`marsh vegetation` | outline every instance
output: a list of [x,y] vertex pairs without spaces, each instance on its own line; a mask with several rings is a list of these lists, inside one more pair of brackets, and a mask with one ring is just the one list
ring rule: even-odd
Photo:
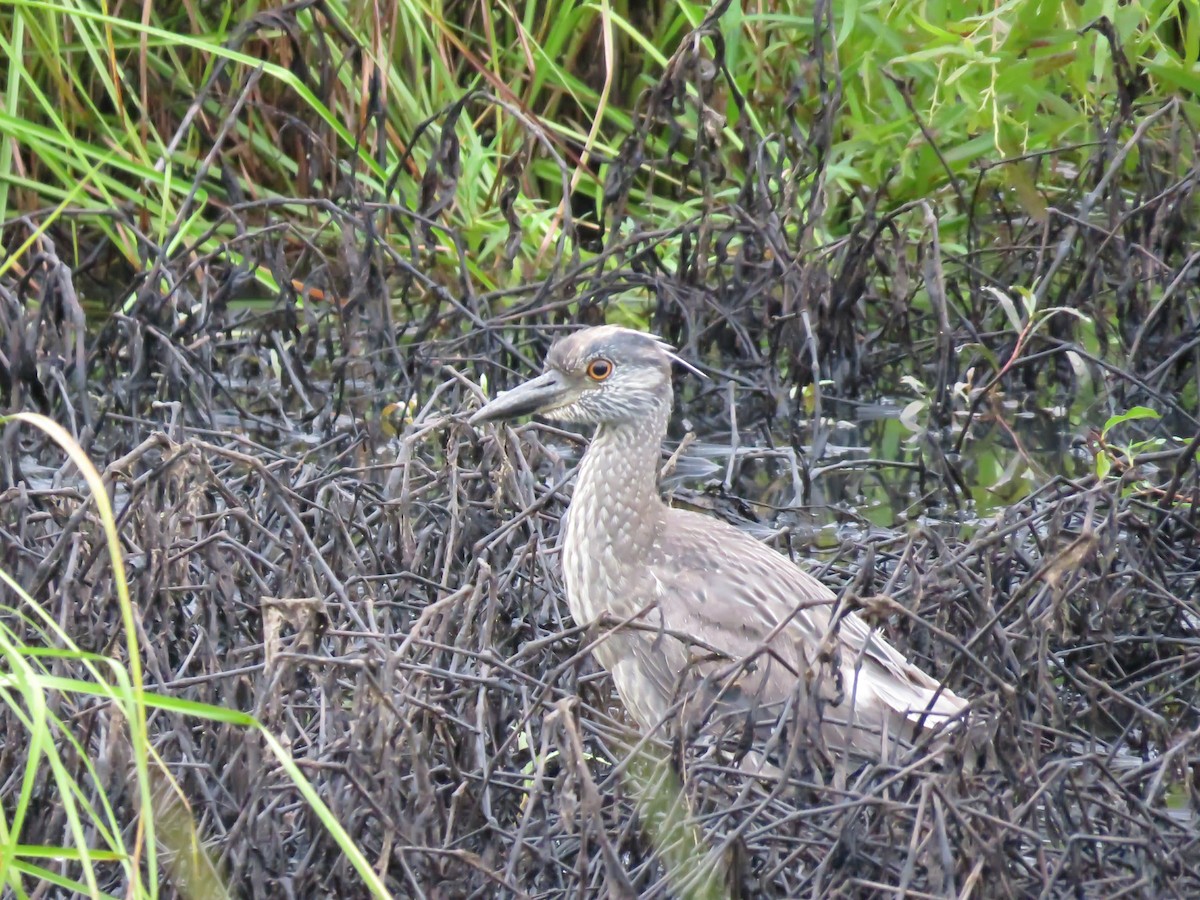
[[[7,419],[0,459],[0,881],[12,896],[847,896],[1186,896],[1200,894],[1197,832],[1200,642],[1200,291],[1196,188],[1200,13],[1193,2],[968,3],[408,2],[62,4],[10,0],[0,17],[0,396]],[[464,423],[481,400],[534,371],[557,333],[602,320],[655,331],[708,378],[678,371],[667,494],[745,528],[807,564],[913,659],[972,701],[973,721],[943,764],[853,766],[802,741],[784,784],[749,779],[718,752],[640,742],[586,648],[595,636],[566,617],[556,552],[579,436],[542,423],[481,434]]]

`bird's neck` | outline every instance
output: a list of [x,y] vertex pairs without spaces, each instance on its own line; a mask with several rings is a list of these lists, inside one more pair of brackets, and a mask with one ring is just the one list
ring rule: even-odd
[[669,407],[664,406],[651,415],[632,423],[603,423],[599,426],[582,460],[571,506],[571,522],[591,533],[607,533],[613,542],[627,545],[650,541],[665,513],[665,505],[657,492],[662,442],[666,432]]

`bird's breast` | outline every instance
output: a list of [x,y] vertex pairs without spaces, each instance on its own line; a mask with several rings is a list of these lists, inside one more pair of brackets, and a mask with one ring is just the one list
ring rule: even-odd
[[587,624],[606,614],[618,618],[634,617],[656,600],[652,578],[647,563],[656,546],[657,536],[652,524],[640,520],[629,504],[613,497],[601,498],[594,492],[581,487],[574,497],[567,515],[562,554],[564,579],[569,610],[578,624]]

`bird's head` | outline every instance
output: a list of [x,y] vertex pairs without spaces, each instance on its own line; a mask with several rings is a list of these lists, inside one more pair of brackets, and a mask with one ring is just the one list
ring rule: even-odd
[[548,353],[542,375],[498,396],[475,413],[470,420],[471,425],[532,414],[539,414],[553,420],[582,424],[613,424],[643,421],[652,416],[664,416],[671,403],[671,362],[678,359],[662,341],[654,336],[618,326],[605,325],[577,331],[557,341]]

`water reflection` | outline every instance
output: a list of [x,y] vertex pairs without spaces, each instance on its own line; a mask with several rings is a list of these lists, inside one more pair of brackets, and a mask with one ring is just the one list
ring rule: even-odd
[[[1080,451],[1084,429],[1072,426],[1069,410],[1023,410],[1014,402],[975,416],[965,436],[959,434],[967,419],[964,411],[955,431],[941,436],[906,418],[907,400],[870,403],[827,402],[819,460],[807,456],[814,440],[811,424],[800,430],[805,445],[795,452],[784,427],[772,430],[773,445],[747,444],[747,435],[761,433],[742,422],[736,443],[731,428],[715,428],[686,441],[662,487],[678,502],[707,508],[722,507],[763,538],[785,526],[821,546],[836,543],[857,530],[864,534],[916,520],[969,528],[1060,476],[1079,477],[1092,470],[1091,454]],[[665,448],[668,454],[679,451],[677,442]]]

